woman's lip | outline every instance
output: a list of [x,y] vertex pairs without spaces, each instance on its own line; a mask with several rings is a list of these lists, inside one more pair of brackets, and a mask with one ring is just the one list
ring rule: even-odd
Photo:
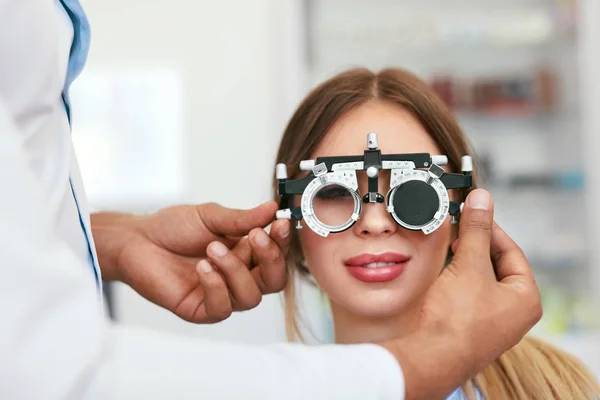
[[365,268],[361,266],[350,266],[347,268],[349,272],[355,279],[368,283],[379,283],[392,281],[402,274],[406,266],[406,261],[389,266],[374,268]]
[[[387,253],[375,254],[362,254],[351,258],[345,261],[344,264],[349,267],[355,266],[356,267],[361,267],[368,264],[377,263],[394,263],[398,264],[405,263],[410,260],[410,257],[399,253],[385,252]],[[384,266],[379,268],[385,268]]]

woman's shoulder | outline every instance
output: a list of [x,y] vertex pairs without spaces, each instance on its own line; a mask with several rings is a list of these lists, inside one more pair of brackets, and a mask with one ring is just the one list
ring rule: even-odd
[[[469,400],[465,393],[461,387],[459,387],[452,393],[445,399],[447,400]],[[476,389],[475,388],[476,399],[479,400],[484,400],[484,399],[480,392]]]

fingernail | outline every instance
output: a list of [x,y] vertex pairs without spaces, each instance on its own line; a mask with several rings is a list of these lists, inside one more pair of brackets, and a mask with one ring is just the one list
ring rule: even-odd
[[257,245],[261,247],[265,247],[269,242],[269,239],[267,235],[264,231],[260,230],[259,229],[254,236],[254,240]]
[[227,247],[221,243],[220,242],[216,242],[211,245],[210,250],[211,254],[216,257],[222,257],[226,255],[227,253]]
[[468,195],[467,199],[467,203],[471,208],[476,209],[485,210],[489,210],[491,206],[491,196],[487,191],[483,190],[475,190]]
[[283,238],[287,238],[289,234],[290,230],[289,227],[289,223],[286,221],[280,229],[280,236]]
[[210,263],[206,260],[201,260],[198,265],[200,270],[204,273],[209,273],[212,271],[212,267]]

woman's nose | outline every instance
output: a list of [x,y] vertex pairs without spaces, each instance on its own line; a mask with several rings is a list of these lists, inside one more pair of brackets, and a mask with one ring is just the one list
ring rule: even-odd
[[[388,235],[397,232],[398,226],[387,211],[385,199],[383,203],[363,203],[362,211],[356,224],[354,225],[355,233],[361,236]],[[390,170],[381,170],[378,177],[378,192],[385,196],[389,188]],[[358,177],[360,193],[364,194],[368,193],[368,180],[366,174],[362,174]]]
[[390,235],[396,232],[398,227],[389,214],[386,209],[385,203],[367,203],[363,205],[361,214],[354,227],[356,234],[363,237],[387,235]]

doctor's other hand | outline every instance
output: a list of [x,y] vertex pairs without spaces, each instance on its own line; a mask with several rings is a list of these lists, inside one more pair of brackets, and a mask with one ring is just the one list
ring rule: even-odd
[[[260,303],[263,295],[281,291],[286,283],[286,269],[285,260],[289,243],[289,221],[273,221],[278,204],[271,201],[250,210],[234,210],[216,204],[188,205],[169,207],[152,214],[144,216],[108,213],[101,213],[92,215],[92,228],[104,280],[122,281],[148,300],[171,311],[186,321],[197,323],[214,323],[227,318],[232,312],[252,309]],[[272,223],[269,235],[263,228]]]
[[542,317],[541,301],[538,288],[526,257],[512,239],[493,222],[493,200],[486,190],[478,189],[471,192],[467,198],[460,221],[459,232],[460,241],[454,243],[455,254],[451,262],[429,290],[422,306],[418,329],[403,338],[381,344],[396,356],[403,370],[406,380],[406,399],[424,398],[429,399],[443,398],[520,341],[523,337]]

